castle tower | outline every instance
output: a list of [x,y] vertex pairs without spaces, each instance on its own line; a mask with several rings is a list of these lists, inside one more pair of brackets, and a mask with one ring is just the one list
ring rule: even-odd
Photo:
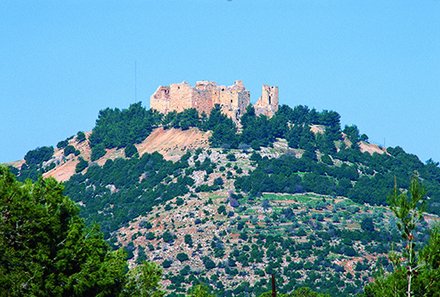
[[278,87],[277,86],[273,86],[263,85],[262,88],[262,94],[261,96],[255,104],[254,106],[256,114],[258,115],[262,114],[271,117],[278,111],[279,95]]
[[250,103],[250,91],[246,90],[241,80],[236,80],[232,86],[224,87],[226,86],[218,86],[218,96],[216,97],[215,104],[220,104],[222,108],[222,112],[229,117],[235,122],[238,123],[240,118],[245,111],[247,107]]

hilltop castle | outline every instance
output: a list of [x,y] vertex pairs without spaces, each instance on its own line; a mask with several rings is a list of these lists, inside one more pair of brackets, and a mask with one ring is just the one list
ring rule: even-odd
[[[237,122],[250,103],[250,92],[246,89],[241,81],[237,81],[231,86],[218,86],[215,82],[205,81],[198,81],[194,87],[185,82],[174,84],[167,86],[159,86],[155,92],[150,98],[150,108],[165,114],[172,111],[182,112],[184,110],[190,108],[194,108],[200,113],[204,113],[209,114],[216,104],[220,105],[223,113],[232,119]],[[263,85],[261,96],[254,106],[257,115],[263,114],[269,117],[273,116],[278,109],[278,87]]]

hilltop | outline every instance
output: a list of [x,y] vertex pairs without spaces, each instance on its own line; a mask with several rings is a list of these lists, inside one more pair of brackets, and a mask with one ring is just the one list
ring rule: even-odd
[[[187,109],[193,108],[197,110],[199,114],[210,114],[215,105],[219,105],[223,114],[231,118],[234,122],[239,124],[241,116],[246,112],[246,108],[250,105],[250,93],[244,86],[242,81],[235,81],[232,86],[218,86],[215,82],[205,81],[197,81],[194,88],[185,82],[168,86],[159,86],[155,92],[150,98],[150,108],[164,114],[171,112],[181,112]],[[279,98],[278,87],[274,86],[262,85],[262,95],[253,106],[257,115],[264,115],[271,118],[277,111]]]
[[[106,109],[101,111],[92,132],[81,132],[60,142],[54,147],[42,147],[28,152],[22,161],[12,164],[13,172],[22,180],[27,178],[52,177],[64,182],[65,193],[78,204],[87,223],[99,223],[108,241],[115,246],[126,246],[132,266],[146,259],[159,263],[165,270],[166,288],[175,295],[186,290],[186,286],[196,280],[205,282],[225,296],[266,291],[268,275],[275,272],[281,279],[280,290],[287,291],[302,284],[333,295],[350,295],[361,291],[363,285],[372,277],[373,267],[391,268],[385,256],[392,244],[399,245],[400,241],[395,222],[386,206],[386,198],[393,189],[395,179],[400,188],[407,188],[411,176],[415,170],[422,179],[430,198],[424,224],[417,234],[417,242],[426,242],[425,230],[440,215],[440,167],[431,160],[425,163],[398,147],[382,147],[369,143],[367,134],[361,134],[356,126],[341,127],[339,114],[334,111],[317,111],[301,105],[292,108],[286,105],[278,106],[278,97],[274,100],[275,89],[268,88],[256,105],[243,104],[231,114],[225,113],[231,98],[198,110],[192,103],[211,100],[221,86],[204,82],[197,83],[195,88],[185,85],[187,97],[178,95],[179,84],[169,86],[169,97],[158,97],[157,93],[167,94],[167,88],[159,87],[152,100],[168,100],[166,111],[157,107],[147,111],[139,102],[126,109]],[[223,91],[237,99],[247,94],[240,82]],[[172,97],[191,104],[170,109]],[[262,101],[272,105],[270,114],[259,111]]]

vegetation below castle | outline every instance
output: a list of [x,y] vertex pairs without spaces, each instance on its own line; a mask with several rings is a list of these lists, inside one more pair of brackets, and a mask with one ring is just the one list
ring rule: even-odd
[[[165,294],[160,285],[161,269],[146,261],[128,272],[123,250],[111,251],[96,226],[87,229],[78,215],[78,209],[68,198],[62,195],[62,187],[53,179],[40,179],[34,184],[28,181],[21,185],[6,168],[0,166],[0,196],[2,200],[0,205],[0,249],[2,256],[0,260],[0,289],[9,296],[37,295],[60,296],[70,295],[81,296],[161,296]],[[367,285],[363,296],[434,296],[439,292],[440,260],[439,246],[440,242],[439,229],[435,227],[428,242],[423,249],[416,249],[419,233],[414,231],[423,215],[418,205],[424,202],[424,191],[417,178],[412,179],[409,193],[393,194],[391,207],[399,222],[398,226],[406,247],[400,247],[390,255],[392,273],[378,275],[376,281]],[[232,291],[222,288],[215,289],[221,296],[242,295],[246,292],[262,297],[271,293],[258,293],[268,286],[265,274],[280,275],[281,262],[279,257],[289,251],[291,256],[285,258],[290,264],[282,271],[288,282],[279,286],[279,290],[289,292],[279,296],[308,296],[323,297],[327,296],[305,288],[293,289],[305,269],[306,281],[320,290],[335,293],[335,287],[325,285],[332,280],[332,276],[317,275],[312,266],[318,264],[320,272],[325,273],[328,255],[325,251],[330,238],[324,243],[315,237],[309,243],[319,250],[317,259],[322,259],[312,264],[308,261],[303,268],[300,261],[293,261],[294,254],[300,252],[301,257],[312,249],[305,243],[299,243],[286,236],[273,233],[259,236],[260,244],[266,247],[266,252],[261,254],[257,244],[243,245],[243,251],[250,251],[249,257],[235,249],[229,256],[226,268],[231,270],[227,274],[238,275],[237,263],[245,267],[252,263],[267,263],[266,269],[259,274],[261,278],[253,287],[247,282],[242,283]],[[212,283],[215,279],[209,279],[185,266],[179,276],[168,276],[174,286],[168,286],[169,296],[177,296],[183,283],[193,283],[192,287],[188,289],[188,296],[212,296],[210,287],[199,283]],[[345,287],[344,294],[360,292],[360,283],[350,291],[353,275],[347,272],[347,278],[341,278],[345,268],[341,267],[334,272],[333,279],[338,281],[336,285]],[[375,227],[369,219],[362,221],[362,230],[374,238]],[[208,272],[217,266],[215,262],[206,257],[203,261]],[[356,266],[357,274],[370,268],[364,258],[364,263]],[[182,252],[176,257],[182,263],[190,259]],[[191,235],[187,234],[184,241],[188,245],[193,245]],[[173,234],[166,235],[167,231],[163,235],[164,240],[173,241]],[[216,244],[217,254],[221,257],[221,245]],[[293,213],[285,213],[285,219],[293,219]],[[343,252],[356,253],[353,249],[349,251],[347,246]],[[270,262],[263,261],[263,257],[270,257]],[[241,238],[248,241],[247,233]],[[222,242],[218,237],[217,243]],[[320,229],[319,224],[314,227]]]
[[[216,106],[208,117],[204,114],[200,117],[195,109],[188,109],[181,113],[171,112],[166,115],[147,110],[137,103],[124,110],[108,108],[100,112],[96,125],[90,138],[90,145],[92,149],[92,161],[97,160],[105,154],[105,149],[126,147],[133,150],[133,145],[142,141],[157,127],[188,129],[194,126],[204,131],[213,131],[210,140],[212,148],[235,149],[247,153],[251,148],[257,152],[263,147],[271,147],[279,139],[286,139],[291,149],[299,149],[302,155],[300,159],[287,155],[280,159],[259,158],[257,154],[253,156],[258,168],[249,176],[248,181],[255,186],[245,185],[243,190],[257,194],[263,191],[291,193],[309,191],[325,194],[347,196],[357,202],[383,205],[387,195],[393,187],[394,176],[401,187],[407,187],[412,172],[417,171],[425,183],[430,200],[428,208],[431,213],[440,214],[440,168],[436,162],[429,160],[424,164],[414,155],[406,153],[401,147],[387,148],[387,154],[377,154],[361,153],[357,142],[369,139],[365,134],[361,135],[356,126],[347,126],[341,131],[339,114],[333,111],[318,112],[305,106],[297,106],[293,109],[285,105],[270,119],[264,116],[256,116],[251,105],[241,119],[242,128],[240,133],[232,120],[221,113],[220,107]],[[43,168],[42,164],[52,156],[54,148],[44,147],[27,153],[25,158],[26,162],[22,167],[20,172],[16,172],[21,180],[30,177],[35,180],[39,173],[47,172],[53,167]],[[287,162],[283,169],[284,176],[274,171],[283,162]],[[310,126],[319,126],[323,130],[315,134],[311,132]],[[298,173],[308,173],[301,180],[307,179],[304,186],[298,179]],[[238,183],[244,183],[245,178]]]
[[[89,227],[98,222],[112,248],[125,246],[131,264],[149,260],[162,265],[167,281],[166,290],[175,296],[188,291],[190,283],[206,283],[213,292],[223,296],[240,296],[247,293],[261,294],[269,289],[269,275],[274,273],[284,281],[279,281],[279,291],[286,293],[305,285],[324,293],[345,296],[361,293],[364,285],[370,281],[374,270],[382,267],[389,272],[397,270],[385,255],[393,246],[400,249],[402,245],[397,223],[386,206],[386,197],[393,191],[394,181],[402,188],[409,188],[411,175],[416,171],[422,180],[429,196],[427,207],[429,213],[440,214],[440,167],[431,160],[424,163],[399,147],[386,149],[383,154],[362,152],[358,143],[368,141],[368,137],[353,126],[340,127],[340,115],[332,111],[318,112],[305,106],[289,107],[283,105],[273,117],[257,116],[251,106],[241,118],[241,126],[237,127],[231,119],[222,114],[218,106],[208,115],[200,115],[192,108],[181,113],[171,112],[164,115],[144,109],[139,102],[126,109],[106,109],[101,112],[90,137],[91,157],[87,158],[65,140],[56,146],[64,155],[78,158],[77,173],[64,183],[65,193],[80,206],[80,213]],[[183,129],[196,128],[210,133],[210,149],[187,150],[177,162],[168,161],[158,153],[140,155],[135,146],[143,141],[158,127]],[[54,148],[44,147],[29,152],[21,169],[12,169],[19,180],[34,179],[56,167],[52,161]],[[415,231],[417,250],[428,242],[427,222],[422,221]],[[122,149],[126,156],[97,164],[110,149]],[[88,140],[80,133],[74,138],[81,142]]]
[[[82,208],[83,215],[89,224],[97,222],[101,225],[101,229],[107,237],[113,232],[139,215],[150,212],[153,206],[167,201],[175,197],[182,196],[189,192],[189,188],[194,182],[191,178],[184,175],[184,169],[189,165],[183,160],[175,163],[164,160],[160,154],[144,154],[141,158],[123,159],[118,159],[114,161],[109,161],[102,167],[96,165],[90,166],[85,174],[78,174],[72,177],[66,184],[66,194],[86,206]],[[118,190],[112,192],[113,187]]]

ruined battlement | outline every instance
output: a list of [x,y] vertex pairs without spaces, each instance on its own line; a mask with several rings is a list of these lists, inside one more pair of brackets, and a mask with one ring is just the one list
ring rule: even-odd
[[278,110],[279,100],[279,96],[278,87],[274,86],[263,85],[262,88],[262,95],[254,105],[255,111],[257,115],[263,114],[269,117],[273,116]]
[[[250,92],[246,89],[241,81],[235,81],[233,85],[229,86],[218,85],[214,82],[208,81],[198,81],[194,87],[185,82],[174,84],[167,86],[159,86],[155,92],[150,98],[150,108],[165,114],[172,111],[182,112],[184,109],[194,108],[200,113],[209,114],[216,104],[220,105],[223,113],[232,119],[237,122],[245,111],[250,102]],[[256,115],[263,114],[270,117],[278,110],[278,87],[272,87],[263,85],[262,95],[255,105]]]

